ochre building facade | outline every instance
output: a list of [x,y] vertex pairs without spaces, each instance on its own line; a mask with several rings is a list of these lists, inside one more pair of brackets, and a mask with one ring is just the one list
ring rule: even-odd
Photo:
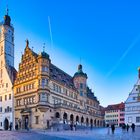
[[19,69],[17,73],[16,78],[13,89],[14,89],[14,94],[15,116],[15,123],[19,128],[23,129],[27,127],[35,129],[45,129],[58,124],[64,124],[66,125],[73,124],[81,126],[97,127],[102,126],[103,122],[103,117],[102,119],[101,114],[99,102],[92,91],[87,85],[87,74],[82,71],[82,65],[78,65],[78,71],[72,76],[71,76],[51,63],[51,60],[48,54],[44,51],[39,54],[35,53],[29,46],[29,42],[27,39],[24,53],[22,56],[21,62],[19,65]]

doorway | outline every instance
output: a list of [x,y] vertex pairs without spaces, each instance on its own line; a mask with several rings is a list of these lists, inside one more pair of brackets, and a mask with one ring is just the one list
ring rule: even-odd
[[7,130],[9,129],[9,122],[7,118],[5,118],[4,123],[4,129]]

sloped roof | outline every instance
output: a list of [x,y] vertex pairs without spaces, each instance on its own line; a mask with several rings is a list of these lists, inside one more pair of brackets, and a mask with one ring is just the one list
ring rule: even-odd
[[64,85],[69,87],[75,90],[76,90],[75,85],[74,87],[73,79],[70,75],[66,73],[62,70],[55,66],[56,65],[51,64],[50,67],[50,75],[51,79],[55,80],[56,81],[62,83],[60,84],[64,84]]
[[105,110],[120,110],[125,108],[125,104],[123,102],[119,104],[108,105]]

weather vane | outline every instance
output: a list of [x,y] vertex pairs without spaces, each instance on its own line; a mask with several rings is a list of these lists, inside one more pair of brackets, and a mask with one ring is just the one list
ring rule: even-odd
[[45,43],[43,43],[43,52],[45,52]]
[[9,12],[8,5],[6,7],[6,14],[7,16]]

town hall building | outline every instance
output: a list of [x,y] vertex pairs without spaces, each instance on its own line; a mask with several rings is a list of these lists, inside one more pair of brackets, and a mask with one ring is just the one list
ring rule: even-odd
[[57,124],[71,124],[87,126],[91,127],[96,126],[102,126],[103,120],[101,115],[100,104],[96,97],[92,91],[87,84],[87,78],[88,78],[87,74],[83,72],[83,69],[81,63],[78,67],[78,71],[72,76],[71,76],[53,64],[52,63],[49,55],[44,51],[39,54],[35,53],[29,46],[29,42],[27,39],[25,49],[19,67],[14,84],[15,112],[15,122],[19,127],[23,129],[27,127],[33,128],[44,129]]

